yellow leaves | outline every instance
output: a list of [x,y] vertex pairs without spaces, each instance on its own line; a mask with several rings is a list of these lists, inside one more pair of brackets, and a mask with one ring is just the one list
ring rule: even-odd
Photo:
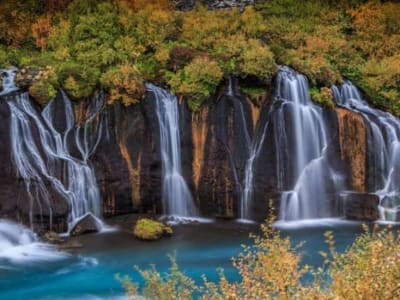
[[135,34],[136,39],[142,46],[146,48],[151,47],[156,48],[170,36],[174,33],[176,29],[175,24],[175,20],[173,12],[163,10],[158,8],[146,7],[136,13],[130,25]]
[[143,98],[145,91],[143,84],[143,81],[136,67],[128,65],[123,65],[112,69],[107,72],[101,77],[101,81],[104,86],[109,92],[109,103],[112,103],[114,101],[120,101],[126,106],[137,103]]
[[71,29],[71,25],[69,21],[65,20],[60,20],[60,21],[57,25],[50,28],[48,40],[48,46],[53,50],[57,51],[61,48],[67,49],[69,53],[70,49],[69,37]]
[[181,70],[175,74],[171,74],[169,84],[174,92],[184,95],[189,96],[189,105],[192,110],[198,110],[203,100],[215,92],[217,86],[224,76],[217,62],[212,60],[207,57],[198,57],[193,59],[193,61],[187,65]]
[[400,112],[400,54],[395,56],[387,57],[380,59],[372,59],[366,62],[364,66],[361,67],[361,71],[365,84],[376,93],[381,95],[387,99],[391,100],[391,108],[394,113],[399,114]]
[[253,39],[249,39],[241,54],[239,67],[241,71],[244,75],[252,75],[262,80],[267,81],[271,79],[277,70],[274,60],[273,54],[266,45],[262,45],[260,41]]
[[356,37],[356,45],[367,55],[381,57],[388,55],[392,55],[397,52],[400,46],[400,21],[398,17],[400,14],[400,5],[388,2],[390,3],[364,5],[356,10],[351,10],[351,15],[353,19],[353,25]]
[[37,19],[35,23],[33,24],[32,25],[32,34],[36,44],[41,50],[45,50],[47,46],[48,41],[48,37],[51,29],[51,17],[50,15],[46,15]]
[[252,6],[248,6],[240,16],[241,26],[240,24],[240,29],[246,36],[251,37],[256,37],[261,38],[267,28],[267,26],[262,16],[262,15],[255,11],[253,7]]
[[170,49],[167,47],[161,47],[157,49],[155,53],[155,57],[158,62],[160,62],[161,66],[164,66],[165,68],[166,63],[169,61],[170,57]]

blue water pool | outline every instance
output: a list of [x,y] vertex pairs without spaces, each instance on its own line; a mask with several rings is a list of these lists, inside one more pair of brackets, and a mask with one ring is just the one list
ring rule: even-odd
[[[183,225],[175,228],[174,237],[155,242],[142,242],[135,239],[128,233],[116,232],[82,237],[80,241],[84,247],[78,252],[60,260],[47,262],[29,262],[17,265],[3,262],[0,271],[0,300],[53,299],[112,299],[122,297],[124,292],[120,283],[116,278],[117,274],[128,275],[135,281],[141,283],[140,276],[134,271],[134,265],[144,268],[154,263],[160,271],[167,271],[170,265],[167,256],[175,252],[180,269],[200,283],[203,273],[211,281],[216,281],[218,277],[217,268],[223,268],[228,280],[237,280],[239,276],[235,269],[231,266],[231,258],[239,253],[242,245],[252,243],[248,236],[250,232],[258,232],[258,225],[229,223],[223,223],[188,225]],[[328,230],[333,230],[338,250],[342,250],[353,241],[356,235],[362,231],[359,224],[340,224],[322,223],[317,225],[289,228],[285,227],[281,229],[284,235],[289,235],[295,244],[301,241],[306,242],[301,250],[303,257],[303,262],[312,265],[320,265],[322,260],[317,252],[326,249],[323,233]]]

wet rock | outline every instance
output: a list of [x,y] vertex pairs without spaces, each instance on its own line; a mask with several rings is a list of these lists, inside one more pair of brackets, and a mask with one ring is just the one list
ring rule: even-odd
[[49,231],[45,233],[42,238],[45,242],[55,244],[59,244],[64,242],[64,241],[56,232],[52,231]]
[[39,68],[35,68],[29,67],[28,68],[24,68],[20,70],[17,74],[15,78],[15,82],[18,87],[24,89],[28,89],[37,79],[42,72]]
[[71,250],[81,248],[84,246],[78,241],[74,240],[70,240],[63,242],[58,248],[61,250]]
[[366,191],[367,141],[366,138],[366,126],[363,118],[360,114],[341,108],[337,108],[336,111],[338,119],[339,142],[340,146],[340,154],[341,158],[345,163],[349,172],[349,185],[351,189],[361,193]]
[[373,194],[363,193],[350,192],[343,195],[344,201],[344,208],[345,216],[347,219],[359,221],[376,221],[379,217],[378,205],[379,203],[379,197]]
[[174,2],[176,9],[183,11],[187,11],[192,9],[194,8],[196,3],[195,0],[175,0]]
[[85,234],[98,232],[100,227],[99,221],[91,214],[88,214],[85,216],[75,224],[70,232],[71,237],[72,236],[76,236]]
[[134,236],[138,238],[139,239],[148,241],[157,240],[165,236],[171,236],[173,232],[172,228],[158,221],[153,220],[144,218],[139,220],[138,220],[134,228],[133,232]]

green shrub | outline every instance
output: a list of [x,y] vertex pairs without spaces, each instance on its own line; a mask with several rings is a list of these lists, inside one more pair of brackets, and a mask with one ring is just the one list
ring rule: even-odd
[[139,219],[135,225],[133,232],[134,236],[136,237],[143,240],[148,240],[150,241],[159,239],[164,236],[168,236],[172,235],[173,232],[171,227],[167,226],[161,222],[149,219],[143,218],[144,219]]
[[33,83],[29,88],[29,93],[37,102],[43,106],[45,105],[51,100],[56,97],[57,93],[57,92],[53,85],[47,80],[38,80]]
[[123,65],[115,68],[110,69],[105,73],[101,76],[101,82],[106,90],[108,91],[109,97],[109,102],[120,101],[126,106],[137,103],[144,97],[145,91],[143,84],[143,80],[139,71],[133,66]]
[[207,57],[197,57],[190,63],[176,73],[169,73],[169,83],[173,92],[188,97],[188,104],[190,109],[194,111],[199,109],[204,99],[205,99],[215,92],[217,87],[223,76],[222,71],[217,62],[214,61]]
[[313,101],[318,104],[324,107],[332,109],[335,105],[333,100],[333,96],[330,88],[327,87],[323,87],[320,89],[314,87],[310,89],[310,94]]

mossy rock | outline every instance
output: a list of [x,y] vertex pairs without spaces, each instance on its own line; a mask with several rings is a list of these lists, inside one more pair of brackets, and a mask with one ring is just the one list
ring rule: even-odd
[[44,106],[45,105],[52,100],[56,96],[57,92],[53,85],[46,80],[39,80],[35,82],[29,87],[29,94],[40,104]]
[[171,236],[173,232],[172,228],[158,221],[153,220],[145,218],[138,220],[134,228],[133,232],[134,236],[138,238],[138,239],[150,241],[154,240],[158,240],[164,236]]
[[320,89],[314,87],[310,89],[310,95],[313,101],[319,105],[326,108],[333,109],[335,106],[332,93],[330,89],[327,87],[323,87]]
[[22,69],[16,74],[15,81],[16,85],[20,88],[24,89],[29,88],[36,80],[37,82],[40,77],[39,73],[40,75],[41,70],[38,68],[27,67]]

